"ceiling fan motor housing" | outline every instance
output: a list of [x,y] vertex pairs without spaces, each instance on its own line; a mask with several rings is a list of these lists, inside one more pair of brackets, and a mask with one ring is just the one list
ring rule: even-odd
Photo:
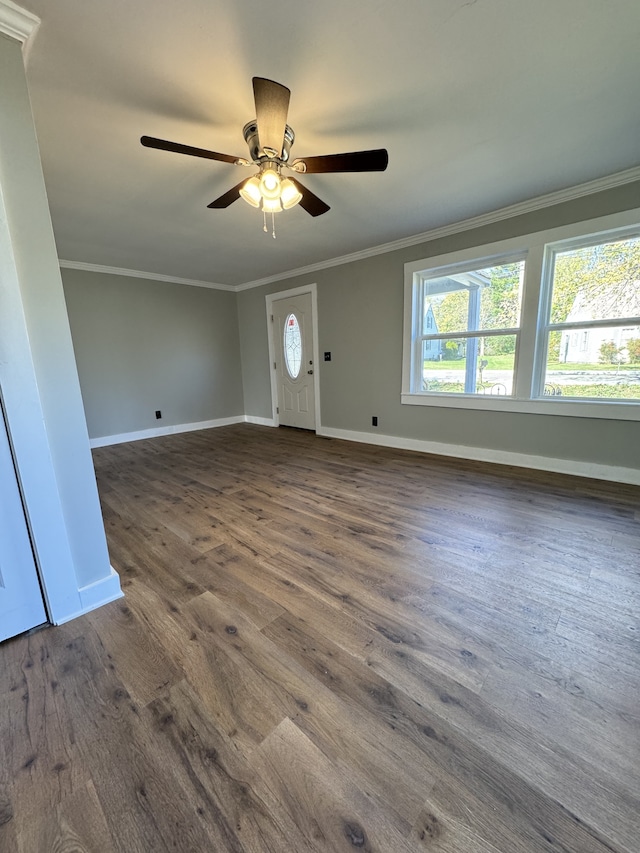
[[[249,149],[249,153],[251,158],[254,162],[259,163],[266,159],[275,159],[267,154],[260,146],[257,120],[254,119],[246,124],[243,129],[243,135]],[[275,158],[285,164],[289,159],[290,149],[295,139],[295,135],[293,129],[286,124],[283,142],[283,147],[281,155]]]

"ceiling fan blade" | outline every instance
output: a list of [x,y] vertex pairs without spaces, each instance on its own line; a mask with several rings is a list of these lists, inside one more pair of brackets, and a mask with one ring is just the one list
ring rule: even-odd
[[372,171],[384,171],[388,164],[388,153],[386,149],[376,149],[372,150],[295,159],[291,165],[295,169],[297,164],[304,164],[305,168],[301,169],[301,173],[365,172]]
[[206,206],[209,208],[218,209],[223,209],[228,207],[240,197],[240,190],[246,181],[246,177],[245,179],[222,195]]
[[290,98],[290,91],[287,87],[265,78],[253,77],[253,85],[259,141],[262,148],[269,156],[279,157],[282,152]]
[[290,178],[302,195],[302,199],[299,203],[302,208],[314,218],[325,213],[330,210],[330,206],[323,201],[317,196],[300,184],[298,180]]
[[233,156],[199,148],[169,141],[147,136],[142,136],[140,141],[143,146],[203,158],[235,164],[242,159]]

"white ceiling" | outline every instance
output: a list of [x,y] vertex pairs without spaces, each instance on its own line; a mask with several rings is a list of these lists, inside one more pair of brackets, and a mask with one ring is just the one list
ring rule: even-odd
[[[269,0],[17,0],[43,20],[29,53],[27,71],[59,254],[62,259],[227,284],[247,282],[378,245],[640,165],[640,1],[631,0]],[[296,134],[292,157],[387,147],[391,164],[385,173],[304,176],[303,183],[332,207],[330,212],[314,220],[299,207],[276,216],[277,240],[262,232],[262,214],[239,200],[226,210],[207,210],[206,205],[251,172],[232,165],[142,148],[138,138],[144,134],[246,157],[242,126],[254,116],[251,76],[269,77],[292,89],[289,121]]]

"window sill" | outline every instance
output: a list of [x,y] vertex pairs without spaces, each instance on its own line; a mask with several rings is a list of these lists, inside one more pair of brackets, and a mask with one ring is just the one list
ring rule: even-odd
[[401,403],[408,405],[504,412],[559,416],[582,417],[599,419],[640,421],[640,403],[632,402],[588,401],[553,398],[533,399],[519,399],[511,397],[492,397],[481,395],[475,397],[451,394],[401,393]]

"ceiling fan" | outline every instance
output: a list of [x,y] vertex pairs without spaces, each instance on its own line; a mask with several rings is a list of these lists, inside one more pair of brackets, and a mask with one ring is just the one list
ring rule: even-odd
[[388,163],[387,149],[380,149],[310,157],[290,161],[290,151],[295,138],[294,132],[287,122],[290,94],[289,88],[268,79],[254,76],[253,83],[256,117],[243,127],[243,136],[249,148],[251,160],[143,135],[140,140],[143,146],[244,166],[256,165],[259,171],[248,179],[242,181],[209,204],[209,208],[221,209],[227,207],[241,197],[254,207],[262,209],[265,214],[289,209],[298,204],[313,217],[326,213],[331,207],[305,187],[294,177],[282,173],[285,168],[297,174],[384,171]]

